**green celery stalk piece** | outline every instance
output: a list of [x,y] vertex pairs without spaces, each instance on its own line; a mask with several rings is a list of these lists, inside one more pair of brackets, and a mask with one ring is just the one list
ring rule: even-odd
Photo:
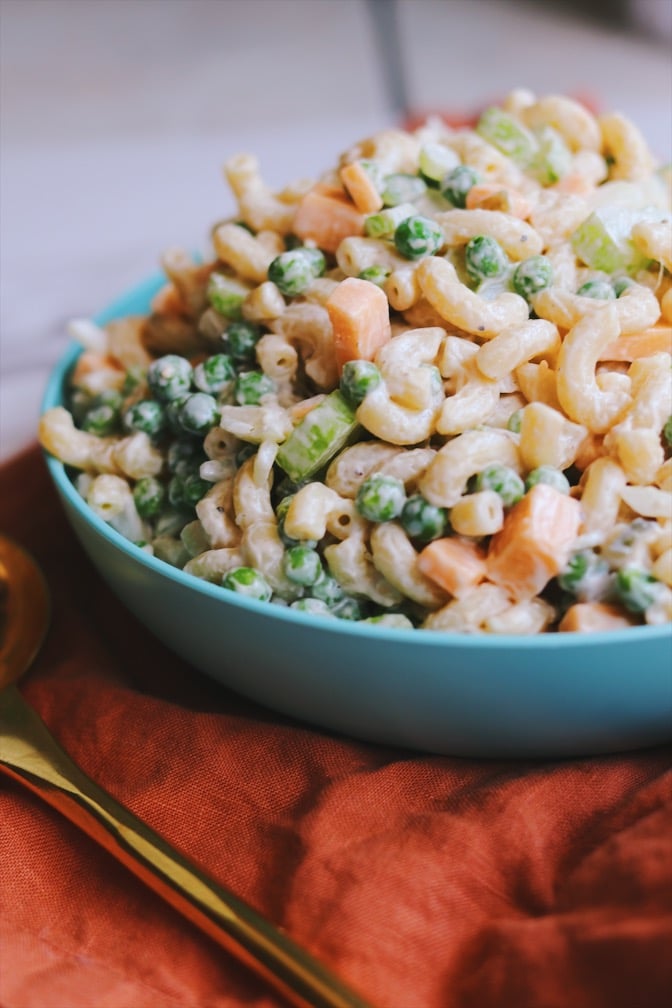
[[660,218],[660,212],[654,208],[635,210],[628,206],[601,206],[588,216],[572,235],[571,243],[578,258],[588,267],[608,273],[626,272],[631,274],[646,267],[649,260],[636,248],[630,238],[634,224],[640,221]]
[[326,395],[324,400],[306,414],[279,449],[276,460],[292,481],[298,483],[310,477],[326,465],[340,450],[347,442],[358,426],[354,409],[349,405],[338,389]]
[[534,175],[542,185],[551,185],[559,181],[570,169],[572,161],[571,153],[561,134],[551,126],[545,126],[536,131],[535,135],[538,145],[538,149],[531,162],[530,167]]
[[485,110],[481,115],[475,130],[486,140],[520,166],[524,168],[532,162],[538,151],[537,142],[533,134],[513,117],[498,107],[494,106]]

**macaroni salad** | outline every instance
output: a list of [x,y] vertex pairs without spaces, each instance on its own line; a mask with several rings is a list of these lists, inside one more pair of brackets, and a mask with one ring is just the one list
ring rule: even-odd
[[118,319],[103,327],[84,319],[71,322],[71,333],[84,346],[72,374],[67,407],[50,408],[40,420],[41,445],[75,471],[76,485],[92,509],[120,533],[162,560],[228,590],[309,613],[394,626],[473,633],[584,632],[672,621],[672,244],[670,169],[657,164],[637,126],[618,113],[595,116],[574,99],[516,90],[467,129],[431,119],[415,130],[388,129],[354,144],[323,177],[271,191],[253,155],[239,153],[224,165],[238,213],[212,228],[212,251],[205,263],[175,249],[161,258],[166,281],[146,316]]

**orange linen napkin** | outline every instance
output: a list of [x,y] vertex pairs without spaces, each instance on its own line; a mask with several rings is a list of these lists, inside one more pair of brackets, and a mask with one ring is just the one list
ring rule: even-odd
[[[492,762],[423,755],[353,741],[294,723],[217,687],[166,651],[110,594],[83,555],[65,522],[36,449],[1,469],[0,526],[32,550],[46,570],[55,604],[51,634],[24,687],[26,695],[70,753],[90,775],[191,858],[272,919],[381,1008],[660,1008],[672,991],[672,748],[578,760]],[[0,1005],[11,1008],[272,1008],[280,999],[135,880],[105,852],[17,784],[0,777],[0,870],[1,874]]]

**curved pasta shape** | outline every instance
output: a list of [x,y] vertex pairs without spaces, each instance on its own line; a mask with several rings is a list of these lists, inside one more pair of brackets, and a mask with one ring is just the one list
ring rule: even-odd
[[357,443],[346,448],[338,454],[327,470],[325,484],[342,497],[354,499],[362,482],[375,470],[383,468],[388,461],[403,453],[403,448],[378,440],[372,440]]
[[374,565],[391,585],[403,595],[428,609],[433,610],[445,603],[448,595],[417,568],[417,554],[402,527],[397,522],[386,522],[376,525],[372,530],[370,540]]
[[486,338],[494,336],[503,329],[527,320],[529,313],[527,302],[515,293],[503,292],[491,301],[485,301],[460,281],[454,267],[445,259],[437,257],[428,257],[419,263],[417,273],[423,294],[443,319],[467,333]]
[[269,241],[261,241],[258,236],[253,235],[245,228],[230,222],[218,225],[213,234],[213,244],[218,257],[233,269],[244,279],[260,284],[267,280],[268,268],[273,259],[284,249],[284,244],[276,232],[265,232],[274,236],[276,240],[273,247]]
[[619,335],[618,315],[614,303],[609,303],[584,317],[567,333],[559,353],[556,377],[558,397],[563,409],[570,418],[595,433],[604,433],[623,415],[631,401],[629,393],[619,386],[604,390],[599,385],[596,379],[596,366],[602,350]]
[[548,95],[521,109],[521,119],[528,127],[533,129],[545,126],[551,126],[559,132],[572,150],[586,149],[596,151],[601,149],[602,137],[597,120],[583,105],[565,95]]
[[354,527],[362,528],[364,520],[358,515],[351,499],[340,496],[336,491],[321,483],[311,482],[300,488],[293,497],[285,516],[284,528],[289,537],[299,540],[309,540],[322,541],[328,530],[339,539],[345,539],[352,531]]
[[306,372],[319,388],[333,388],[338,382],[338,371],[333,344],[333,331],[327,310],[320,304],[308,302],[298,302],[290,304],[278,319],[269,324],[272,331],[281,335],[291,344],[298,348],[304,362]]
[[399,604],[403,598],[402,593],[385,579],[375,566],[362,536],[349,536],[341,542],[325,547],[324,556],[331,574],[342,586],[347,593],[357,596],[365,596],[382,607],[389,608]]
[[627,481],[622,468],[617,462],[606,456],[601,456],[593,461],[585,471],[582,483],[581,504],[583,529],[588,532],[606,532],[615,526],[621,503],[621,491],[625,488]]
[[260,171],[258,159],[254,155],[242,153],[228,159],[224,166],[225,175],[238,204],[242,219],[255,231],[270,229],[285,235],[291,231],[296,204],[287,202],[274,195],[263,179]]
[[493,380],[482,373],[476,365],[476,359],[466,363],[462,370],[462,376],[465,380],[461,387],[451,395],[446,397],[436,422],[436,431],[443,435],[451,435],[460,434],[472,427],[487,421],[496,408],[500,397],[500,385],[498,380]]
[[183,568],[184,571],[211,583],[220,584],[225,574],[229,571],[246,564],[246,556],[239,547],[224,547],[222,548],[210,549],[187,561]]
[[633,242],[646,256],[659,262],[670,272],[672,272],[672,220],[662,220],[660,221],[641,221],[633,226],[631,234]]
[[243,531],[240,548],[246,559],[246,564],[253,567],[261,573],[274,592],[282,598],[289,600],[295,599],[301,595],[301,588],[287,578],[284,572],[283,561],[285,547],[279,535],[275,518],[271,521],[261,520],[251,522]]
[[437,453],[419,482],[420,492],[433,504],[443,507],[452,507],[462,495],[470,478],[491,463],[497,462],[509,466],[520,472],[521,466],[517,445],[509,432],[497,429],[468,430],[446,443]]
[[[571,329],[587,316],[601,310],[602,306],[593,299],[570,291],[553,286],[538,293],[531,299],[536,314],[563,329]],[[618,323],[619,334],[635,333],[654,325],[660,315],[660,306],[654,292],[642,284],[635,284],[629,288],[612,304]]]
[[232,547],[240,541],[241,533],[233,517],[233,490],[234,480],[232,476],[218,482],[197,502],[196,513],[213,548]]
[[558,410],[542,402],[535,401],[528,404],[522,409],[519,450],[524,469],[531,470],[543,465],[548,465],[560,470],[565,470],[575,462],[578,452],[588,433],[585,426],[570,421]]
[[502,379],[521,365],[541,355],[552,361],[560,347],[560,336],[556,326],[544,319],[531,319],[519,325],[510,327],[502,331],[479,349],[475,359],[479,370],[484,376],[493,380]]
[[541,238],[530,224],[515,215],[494,210],[472,209],[453,209],[436,215],[436,220],[443,232],[445,242],[452,247],[466,244],[471,238],[481,235],[487,235],[497,240],[511,259],[518,261],[541,252],[543,247]]
[[604,153],[609,158],[611,165],[609,173],[610,178],[637,181],[647,177],[654,167],[654,158],[641,132],[631,120],[619,113],[601,115],[598,121],[601,132]]
[[255,479],[255,461],[253,457],[244,462],[235,477],[233,491],[233,505],[236,523],[241,530],[245,531],[250,525],[271,522],[275,524],[276,518],[270,497],[271,473],[261,486]]

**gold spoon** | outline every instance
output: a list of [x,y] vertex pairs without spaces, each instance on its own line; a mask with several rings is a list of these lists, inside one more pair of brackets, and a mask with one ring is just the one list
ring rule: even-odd
[[283,932],[273,926],[236,895],[207,876],[83,773],[60,747],[14,684],[34,660],[45,636],[50,616],[49,588],[34,560],[16,543],[0,535],[0,770],[29,788],[95,840],[166,901],[230,953],[274,986],[290,1002],[300,1008],[367,1008],[367,1003]]

